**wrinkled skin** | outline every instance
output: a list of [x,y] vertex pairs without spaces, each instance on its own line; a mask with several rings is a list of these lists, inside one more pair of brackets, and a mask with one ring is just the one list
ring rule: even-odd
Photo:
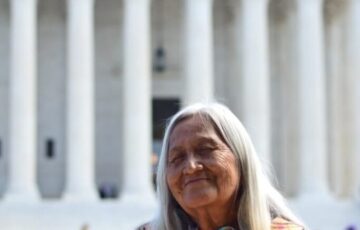
[[179,204],[193,219],[198,224],[201,229],[214,229],[226,225],[236,226],[236,217],[235,204],[236,196],[240,181],[240,176],[238,172],[236,159],[233,153],[216,132],[211,123],[205,123],[197,116],[191,117],[179,122],[170,134],[167,164],[167,184],[174,198]]

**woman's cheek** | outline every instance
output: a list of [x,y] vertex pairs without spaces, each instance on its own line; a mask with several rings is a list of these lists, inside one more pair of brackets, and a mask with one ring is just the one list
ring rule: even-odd
[[169,171],[168,169],[167,176],[167,182],[169,186],[173,186],[178,182],[180,177],[179,172],[179,170],[174,169],[170,169]]

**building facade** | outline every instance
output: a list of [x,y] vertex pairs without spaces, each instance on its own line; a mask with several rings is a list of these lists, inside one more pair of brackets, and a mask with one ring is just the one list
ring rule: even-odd
[[152,193],[150,156],[153,144],[161,141],[161,130],[165,117],[184,105],[195,102],[217,100],[229,106],[246,126],[264,163],[272,164],[281,191],[289,197],[329,196],[336,200],[348,199],[355,200],[360,194],[360,76],[360,1],[355,0],[122,0],[0,0],[0,108],[0,188],[3,200],[60,198],[69,199],[96,199],[100,186],[105,185],[116,187],[120,195]]

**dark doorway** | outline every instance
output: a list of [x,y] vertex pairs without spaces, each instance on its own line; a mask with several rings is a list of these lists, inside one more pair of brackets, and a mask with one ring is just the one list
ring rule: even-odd
[[158,99],[154,98],[152,102],[152,106],[153,108],[152,112],[153,132],[153,140],[162,140],[167,120],[173,115],[180,110],[180,100],[176,98]]

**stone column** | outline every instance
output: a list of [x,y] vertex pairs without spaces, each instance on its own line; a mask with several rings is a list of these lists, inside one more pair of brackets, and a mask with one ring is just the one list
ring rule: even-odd
[[10,100],[9,161],[9,168],[8,187],[5,196],[5,200],[12,201],[20,200],[25,201],[36,200],[39,196],[36,184],[36,115],[37,108],[36,99],[36,14],[37,0],[14,0],[10,2],[11,12],[11,40],[10,89]]
[[185,65],[185,85],[184,104],[188,104],[196,102],[207,102],[212,100],[214,96],[214,89],[213,76],[214,72],[213,59],[213,21],[212,16],[213,0],[185,0],[185,10],[184,18],[185,22],[184,29],[185,39],[184,37],[185,47],[184,63]]
[[66,152],[67,156],[65,193],[64,195],[66,200],[87,200],[96,199],[94,176],[95,167],[94,166],[94,69],[94,48],[93,42],[94,38],[93,29],[93,18],[94,0],[68,0],[68,4],[67,55],[67,83],[66,120],[67,124],[66,129]]
[[123,199],[128,199],[130,196],[136,200],[153,195],[151,180],[151,121],[151,102],[150,41],[150,0],[124,0],[124,71],[123,88],[124,92],[123,97],[124,102],[123,111],[124,118],[123,151],[123,168],[122,172],[123,178]]
[[269,49],[268,20],[267,22],[268,0],[243,0],[239,12],[240,16],[237,25],[238,41],[240,41],[238,51],[238,56],[240,63],[239,93],[243,99],[235,106],[241,109],[242,112],[240,117],[248,131],[254,143],[256,149],[263,160],[270,161],[270,99],[269,86],[269,60],[268,55]]
[[324,16],[325,21],[324,25],[326,46],[326,55],[325,59],[326,63],[326,69],[327,101],[328,137],[328,149],[327,153],[329,156],[329,171],[332,184],[329,183],[329,189],[331,188],[332,192],[338,196],[344,196],[347,188],[348,180],[344,178],[344,173],[348,167],[348,161],[349,151],[344,150],[344,146],[348,145],[347,141],[349,138],[347,134],[346,122],[348,119],[348,114],[347,109],[349,105],[346,95],[347,94],[346,85],[348,81],[344,73],[344,51],[344,25],[339,7],[335,2],[331,2],[325,9]]
[[327,167],[326,128],[325,87],[323,29],[322,0],[297,0],[298,32],[297,43],[298,61],[299,95],[299,108],[300,146],[300,181],[299,185],[300,191],[300,195],[304,197],[308,195],[322,195],[326,194],[328,190],[327,175]]
[[347,76],[349,81],[348,85],[350,106],[349,106],[351,114],[351,125],[347,126],[351,129],[351,135],[349,135],[351,142],[352,164],[349,173],[355,176],[354,181],[354,186],[352,186],[352,194],[360,201],[360,171],[359,167],[360,163],[360,144],[359,140],[360,134],[360,64],[359,66],[360,54],[360,0],[351,0],[349,2],[347,14],[346,43],[346,64]]

